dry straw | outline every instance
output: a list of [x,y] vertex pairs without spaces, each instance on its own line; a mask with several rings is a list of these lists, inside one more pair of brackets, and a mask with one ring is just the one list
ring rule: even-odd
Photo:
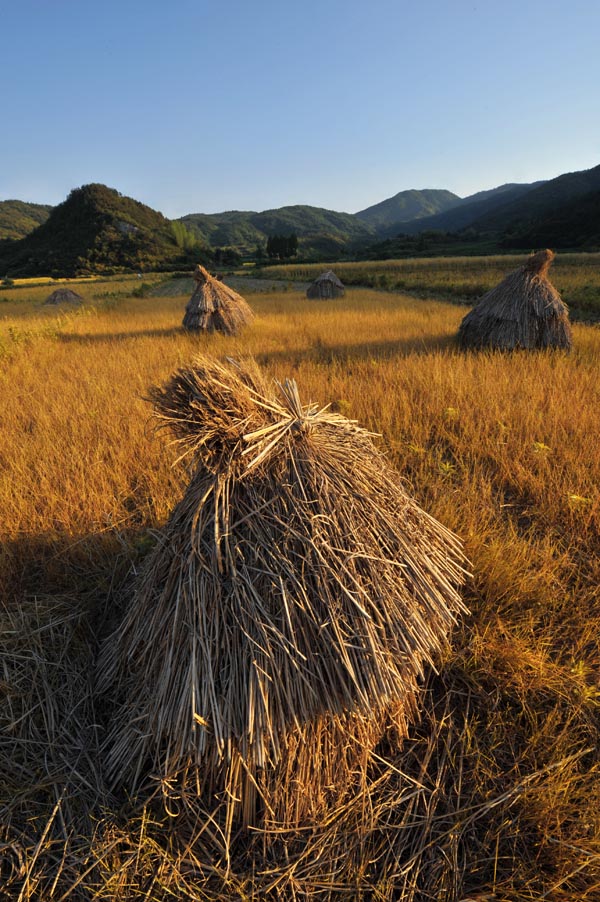
[[184,328],[191,331],[213,332],[217,331],[226,334],[236,334],[242,327],[250,322],[254,316],[247,302],[238,294],[221,281],[211,276],[205,268],[198,265],[194,273],[195,289],[187,305],[183,321]]
[[333,271],[329,270],[318,276],[308,288],[306,294],[308,299],[327,299],[340,297],[345,294],[345,289],[343,284]]
[[572,339],[567,307],[546,275],[555,255],[551,250],[543,250],[529,257],[525,264],[510,274],[497,286],[482,297],[462,321],[459,331],[459,341],[462,346],[471,348],[490,347],[508,350],[557,348],[570,350]]
[[78,293],[66,288],[62,288],[56,290],[50,294],[44,302],[44,305],[56,305],[64,303],[79,305],[83,303],[83,298]]
[[464,610],[459,594],[466,567],[460,540],[417,506],[373,443],[372,435],[352,421],[315,404],[302,405],[295,382],[276,383],[277,396],[254,366],[199,359],[151,394],[158,416],[171,432],[190,468],[191,480],[147,562],[122,623],[104,645],[100,669],[104,689],[120,699],[105,749],[109,778],[135,791],[152,772],[163,784],[225,806],[227,832],[239,814],[245,823],[293,825],[317,818],[365,781],[371,754],[391,721],[402,738],[416,711],[419,680],[444,648],[455,620]]

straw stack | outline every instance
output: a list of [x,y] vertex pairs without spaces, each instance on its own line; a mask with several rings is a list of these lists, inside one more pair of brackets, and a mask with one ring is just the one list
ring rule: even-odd
[[205,268],[198,264],[194,273],[196,287],[187,305],[183,321],[184,328],[190,331],[212,332],[216,331],[226,334],[235,334],[254,317],[251,309],[244,299],[221,281],[211,276]]
[[374,444],[372,435],[351,421],[314,404],[302,405],[295,382],[275,383],[275,393],[254,366],[199,359],[151,394],[159,417],[172,433],[190,470],[190,483],[148,559],[122,623],[104,645],[100,666],[104,691],[112,693],[117,707],[105,749],[110,779],[136,791],[152,772],[166,785],[224,806],[228,830],[239,815],[245,823],[298,824],[335,803],[365,779],[372,752],[391,722],[402,737],[417,708],[419,680],[445,646],[454,623],[464,609],[459,593],[466,567],[459,539],[416,505]]
[[83,303],[83,298],[77,293],[70,289],[64,288],[56,290],[49,295],[44,302],[44,305],[56,305],[64,303],[68,303],[74,305],[79,305]]
[[556,348],[569,350],[573,344],[567,308],[559,294],[549,280],[547,274],[555,255],[551,250],[544,250],[530,256],[524,265],[510,274],[497,286],[482,297],[462,321],[459,330],[459,343],[466,348],[490,347],[507,350]]
[[333,271],[329,270],[319,275],[312,283],[307,290],[306,294],[308,299],[330,299],[340,297],[345,294],[345,289],[343,284]]

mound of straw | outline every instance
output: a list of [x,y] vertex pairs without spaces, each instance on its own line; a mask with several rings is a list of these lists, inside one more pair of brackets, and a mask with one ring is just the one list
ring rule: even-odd
[[68,303],[74,305],[81,305],[84,299],[77,293],[70,289],[64,288],[56,290],[50,294],[44,302],[44,305],[56,305],[64,303]]
[[192,367],[178,371],[167,385],[151,392],[158,416],[173,434],[191,470],[191,480],[148,560],[122,624],[104,645],[100,668],[104,690],[121,695],[105,749],[109,778],[136,791],[152,772],[166,785],[193,786],[198,795],[226,802],[228,827],[238,812],[246,824],[261,820],[294,825],[333,804],[365,778],[369,757],[391,722],[402,737],[416,711],[419,680],[447,643],[447,637],[463,607],[459,594],[466,567],[459,540],[416,505],[367,433],[354,422],[314,404],[302,405],[295,382],[276,383],[276,396],[255,368],[198,359]]
[[254,314],[244,298],[217,278],[212,277],[204,267],[198,265],[194,273],[195,289],[186,307],[183,323],[184,328],[190,331],[219,332],[226,334],[236,334],[244,326],[253,320]]
[[555,255],[551,250],[543,250],[531,256],[524,265],[509,275],[497,286],[482,297],[462,321],[459,330],[459,343],[464,347],[474,348],[489,347],[508,350],[556,348],[570,350],[572,343],[571,331],[567,309],[559,294],[549,280],[547,274]]
[[312,299],[329,299],[343,296],[345,293],[344,285],[334,272],[330,270],[319,275],[308,288],[306,292],[307,298]]

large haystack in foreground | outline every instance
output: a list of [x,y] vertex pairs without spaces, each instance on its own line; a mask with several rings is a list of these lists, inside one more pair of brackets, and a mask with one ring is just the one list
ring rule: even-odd
[[307,298],[314,299],[330,299],[340,297],[345,294],[345,288],[341,281],[333,271],[329,270],[318,276],[308,288],[306,294]]
[[49,295],[44,302],[44,305],[56,305],[66,303],[73,305],[78,305],[82,304],[84,299],[78,293],[66,288],[62,288],[56,290]]
[[217,331],[226,334],[235,334],[253,319],[253,312],[243,297],[217,279],[211,276],[205,268],[198,264],[194,273],[195,289],[187,305],[183,321],[184,328],[191,331],[213,332]]
[[466,348],[490,347],[507,350],[556,348],[569,350],[572,344],[571,330],[566,306],[546,275],[555,254],[549,250],[543,250],[531,256],[524,265],[510,274],[497,286],[482,297],[462,321],[459,330],[459,343]]
[[415,714],[419,681],[427,664],[436,659],[463,607],[459,594],[465,566],[460,540],[417,506],[373,443],[370,434],[345,418],[314,405],[301,405],[295,382],[277,383],[276,395],[255,368],[200,359],[151,394],[157,410],[189,463],[192,479],[146,563],[123,623],[104,645],[100,668],[105,689],[119,699],[105,751],[110,780],[135,790],[153,773],[165,788],[177,786],[178,799],[191,793],[216,807],[225,805],[228,828],[238,812],[246,823],[300,824],[359,790],[375,746],[391,722],[400,737]]

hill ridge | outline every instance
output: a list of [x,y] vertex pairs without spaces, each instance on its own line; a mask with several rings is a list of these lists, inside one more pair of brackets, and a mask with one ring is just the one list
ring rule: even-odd
[[[170,221],[157,211],[102,184],[91,183],[72,190],[66,200],[51,210],[47,219],[27,236],[17,241],[7,242],[0,248],[0,272],[18,276],[53,275],[73,276],[93,272],[152,269],[170,263],[183,262],[186,258],[182,240],[178,238]],[[196,258],[200,251],[200,246],[194,248]]]

